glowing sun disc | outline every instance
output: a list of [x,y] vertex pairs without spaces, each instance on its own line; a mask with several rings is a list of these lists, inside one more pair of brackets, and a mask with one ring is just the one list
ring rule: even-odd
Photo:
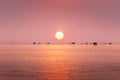
[[61,31],[57,31],[59,32],[56,32],[55,36],[57,40],[62,40],[64,37],[64,33]]

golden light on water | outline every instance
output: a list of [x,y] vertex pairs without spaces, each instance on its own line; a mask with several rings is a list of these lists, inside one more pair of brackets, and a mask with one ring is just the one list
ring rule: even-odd
[[61,31],[57,31],[59,32],[56,32],[55,36],[57,40],[62,40],[64,37],[64,33]]

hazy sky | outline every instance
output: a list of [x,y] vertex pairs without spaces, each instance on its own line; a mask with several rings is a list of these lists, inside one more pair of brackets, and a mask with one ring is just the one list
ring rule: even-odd
[[[33,41],[40,42],[68,42],[72,41],[79,42],[91,42],[95,41],[100,42],[109,42],[107,41],[114,42],[120,42],[120,0],[0,0],[0,43],[32,43]],[[61,41],[57,41],[54,36],[56,31],[60,31],[59,30],[63,31],[65,35],[65,39]]]

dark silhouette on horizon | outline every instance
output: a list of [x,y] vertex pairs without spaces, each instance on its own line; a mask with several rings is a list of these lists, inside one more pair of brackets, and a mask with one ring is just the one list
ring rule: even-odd
[[[89,44],[87,41],[86,43],[76,43],[76,42],[70,42],[70,43],[61,43],[61,44],[71,44],[71,45],[75,45],[75,44],[81,44],[81,45],[94,45],[94,46],[97,46],[98,44],[97,42],[90,42]],[[41,43],[39,42],[37,43],[37,42],[33,42],[32,44],[35,45],[35,44],[39,44],[40,45],[40,44],[46,44],[49,45],[49,44],[57,44],[57,43],[50,43],[51,42]],[[103,45],[112,45],[112,43],[111,42],[108,42],[108,43],[102,43]],[[58,44],[59,44],[59,43]]]
[[33,42],[33,44],[36,44],[36,42]]
[[97,46],[98,45],[97,42],[93,42],[93,45]]
[[47,42],[48,46],[50,43],[51,42]]
[[84,44],[88,45],[90,43],[87,42]]
[[109,45],[112,45],[111,41],[110,43],[109,41]]
[[73,45],[75,45],[75,42],[70,43]]

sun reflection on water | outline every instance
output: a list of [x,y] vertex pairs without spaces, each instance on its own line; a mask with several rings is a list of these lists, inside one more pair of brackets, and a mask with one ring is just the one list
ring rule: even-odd
[[61,52],[61,49],[65,49],[61,46],[62,47],[58,46],[53,46],[55,47],[51,47],[50,46],[51,50],[53,49],[57,51],[52,52],[54,51],[52,51],[47,52],[46,56],[48,57],[44,57],[42,61],[44,61],[42,63],[46,66],[43,67],[43,71],[45,71],[45,76],[47,79],[48,80],[69,80],[69,67],[66,66],[69,66],[68,59],[70,63],[70,59],[68,58],[70,58],[68,54],[67,56],[68,53],[67,53],[62,50]]

